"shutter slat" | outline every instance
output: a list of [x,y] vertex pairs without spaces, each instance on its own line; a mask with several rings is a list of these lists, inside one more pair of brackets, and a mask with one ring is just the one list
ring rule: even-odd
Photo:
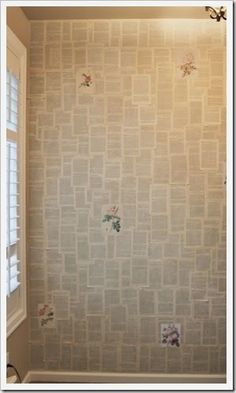
[[10,273],[11,280],[17,278],[20,274],[20,272],[18,271],[14,273]]
[[17,265],[21,262],[20,261],[19,259],[15,259],[12,261],[13,258],[11,256],[10,261],[10,267],[12,267]]

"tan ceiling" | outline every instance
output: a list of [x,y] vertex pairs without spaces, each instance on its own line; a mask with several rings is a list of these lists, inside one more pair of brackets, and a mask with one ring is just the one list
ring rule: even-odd
[[69,19],[139,19],[162,18],[177,18],[200,19],[205,19],[210,17],[203,6],[195,7],[149,7],[145,6],[125,7],[112,7],[108,6],[92,7],[67,7],[69,6],[61,7],[56,6],[54,7],[27,7],[21,7],[27,18],[31,20]]

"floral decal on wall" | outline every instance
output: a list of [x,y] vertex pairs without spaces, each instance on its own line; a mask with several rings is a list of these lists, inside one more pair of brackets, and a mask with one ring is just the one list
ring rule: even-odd
[[54,310],[54,306],[49,304],[39,304],[38,307],[38,316],[40,327],[45,327],[49,328],[50,327],[54,327],[55,323],[55,319],[54,317],[55,313]]
[[91,86],[93,82],[92,81],[91,75],[89,74],[87,74],[83,73],[82,76],[83,79],[80,85],[80,87],[89,87]]
[[102,222],[107,224],[105,229],[108,233],[109,232],[113,231],[120,232],[121,227],[120,223],[121,219],[119,215],[118,214],[119,206],[114,205],[114,206],[111,207],[107,209],[106,213],[104,215]]
[[194,70],[197,70],[197,68],[195,64],[194,63],[194,59],[192,54],[187,54],[183,60],[183,62],[179,67],[182,72],[182,77],[184,77],[191,74]]
[[173,323],[169,324],[161,324],[161,342],[162,346],[167,347],[172,346],[179,347],[180,345],[180,324],[176,324]]

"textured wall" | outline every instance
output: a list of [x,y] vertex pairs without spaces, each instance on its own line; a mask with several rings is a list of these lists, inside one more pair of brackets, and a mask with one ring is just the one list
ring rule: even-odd
[[[225,372],[225,164],[225,24],[210,20],[72,21],[32,22],[31,36],[30,151],[29,169],[30,199],[30,228],[31,368],[106,371],[216,373]],[[161,347],[160,328],[162,323],[177,323],[181,325],[181,347]],[[102,221],[105,209],[114,205],[119,206],[121,230],[107,232]],[[49,304],[55,311],[55,318],[41,328],[38,317],[38,304]],[[83,72],[91,76],[92,84],[86,87]]]

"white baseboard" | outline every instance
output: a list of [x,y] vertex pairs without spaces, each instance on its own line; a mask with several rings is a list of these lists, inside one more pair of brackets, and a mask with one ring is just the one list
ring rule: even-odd
[[45,383],[49,382],[54,383],[122,383],[148,383],[159,384],[165,383],[169,384],[172,383],[203,384],[207,383],[214,384],[218,383],[222,384],[226,383],[226,374],[168,374],[132,373],[122,373],[90,372],[42,371],[31,370],[27,374],[22,383],[31,383],[38,382]]

